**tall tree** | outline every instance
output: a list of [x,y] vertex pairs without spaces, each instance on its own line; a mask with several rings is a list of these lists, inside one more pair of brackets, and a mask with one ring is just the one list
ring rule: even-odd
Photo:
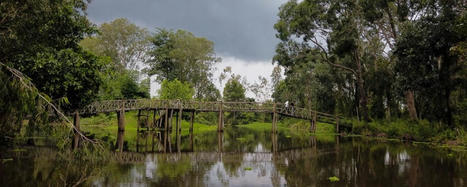
[[200,99],[215,95],[215,92],[212,80],[213,65],[221,60],[217,56],[216,58],[214,51],[214,46],[212,42],[204,38],[196,37],[192,33],[182,30],[172,31],[163,29],[159,29],[157,33],[151,38],[151,51],[149,52],[150,58],[146,63],[150,66],[146,71],[151,75],[157,75],[157,81],[167,80],[171,81],[177,79],[180,81],[190,83],[195,88],[195,97]]
[[[365,68],[363,62],[364,49],[366,44],[362,37],[361,33],[364,33],[364,26],[358,13],[360,8],[355,0],[338,1],[306,0],[299,3],[296,1],[290,1],[280,7],[279,20],[274,27],[278,32],[277,37],[282,41],[277,47],[275,59],[279,64],[288,64],[296,62],[296,59],[303,58],[310,52],[321,55],[322,61],[334,67],[349,73],[353,75],[356,79],[358,98],[361,114],[365,120],[369,120],[368,111],[368,101],[367,90],[364,81]],[[315,49],[320,50],[317,53]]]
[[98,55],[104,56],[108,56],[118,69],[122,71],[125,69],[139,69],[137,65],[138,62],[144,62],[147,58],[147,53],[149,46],[149,32],[145,29],[137,26],[129,21],[125,18],[118,18],[108,23],[104,23],[99,26],[97,35],[91,35],[80,42],[80,45]]
[[102,57],[108,57],[110,62],[104,76],[105,82],[101,86],[99,92],[99,99],[124,99],[145,98],[149,98],[149,91],[142,89],[143,85],[139,83],[140,74],[138,64],[143,62],[147,57],[147,53],[149,45],[149,32],[145,29],[139,27],[124,18],[118,18],[108,23],[104,23],[99,26],[97,34],[89,36],[80,42],[80,45],[84,48]]
[[419,102],[424,106],[421,112],[426,118],[434,120],[441,120],[449,126],[453,127],[453,108],[451,105],[451,93],[460,87],[465,79],[461,74],[463,64],[460,60],[460,55],[450,51],[458,44],[466,41],[466,36],[465,32],[458,32],[458,29],[465,31],[465,23],[459,22],[463,16],[465,21],[465,7],[454,2],[439,1],[434,3],[426,14],[419,19],[404,25],[401,36],[397,41],[395,53],[398,59],[395,69],[399,79],[407,89],[416,90],[419,94]]
[[235,76],[231,78],[230,78],[225,85],[223,92],[223,96],[225,101],[244,101],[246,97],[245,98],[245,93],[246,89],[245,88],[242,84],[240,80],[241,77],[239,76]]

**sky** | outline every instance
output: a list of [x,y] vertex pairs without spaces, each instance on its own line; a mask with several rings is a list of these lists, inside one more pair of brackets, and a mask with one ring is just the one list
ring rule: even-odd
[[[286,2],[286,0],[130,0],[92,0],[88,7],[88,18],[97,25],[105,22],[109,22],[117,18],[126,18],[137,25],[146,28],[150,31],[154,31],[158,28],[177,29],[183,29],[191,32],[200,37],[204,37],[214,42],[216,54],[224,60],[216,65],[217,70],[214,74],[216,79],[225,66],[231,66],[234,73],[246,77],[250,83],[257,81],[257,77],[261,75],[265,77],[269,77],[273,68],[272,60],[276,44],[280,41],[275,37],[276,31],[272,28],[278,18],[277,16],[280,5]],[[159,86],[151,83],[151,96],[154,96]],[[215,82],[219,89],[223,89],[216,80]],[[250,92],[247,96],[253,96]]]

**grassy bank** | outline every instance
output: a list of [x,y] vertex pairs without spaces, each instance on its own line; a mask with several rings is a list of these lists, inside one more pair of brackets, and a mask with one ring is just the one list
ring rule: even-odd
[[[110,145],[116,141],[118,129],[116,114],[105,115],[104,113],[96,116],[81,119],[81,130],[90,136],[94,136],[95,138],[103,141]],[[307,121],[291,119],[281,119],[278,124],[278,130],[287,134],[290,136],[306,136],[310,135],[309,130],[309,122]],[[125,140],[136,140],[137,130],[137,112],[133,111],[125,113]],[[335,128],[333,124],[318,123],[315,135],[325,139],[333,139],[331,135],[335,135]],[[270,122],[250,122],[252,123],[241,125],[235,125],[235,127],[242,128],[246,128],[251,130],[264,131],[271,131],[272,125]],[[194,122],[193,130],[195,134],[201,134],[205,132],[213,131],[217,131],[217,125],[208,125]],[[188,121],[182,120],[182,135],[188,135],[190,125]],[[130,147],[135,141],[128,141]],[[225,128],[231,127],[228,123]]]
[[388,121],[383,120],[368,122],[359,121],[354,119],[355,120],[346,120],[342,122],[346,125],[352,128],[346,130],[351,134],[377,137],[388,138],[392,138],[417,142],[428,142],[438,144],[445,146],[467,146],[467,132],[461,127],[457,127],[452,129],[448,129],[441,125],[436,123],[431,123],[425,120],[421,120],[416,122],[400,119]]

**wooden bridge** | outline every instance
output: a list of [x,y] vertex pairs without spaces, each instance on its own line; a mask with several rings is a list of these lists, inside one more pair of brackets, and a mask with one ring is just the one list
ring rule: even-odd
[[[218,131],[223,131],[224,125],[224,112],[244,112],[267,113],[272,114],[272,131],[277,132],[277,122],[279,115],[306,120],[310,120],[310,131],[313,132],[316,130],[316,121],[336,124],[336,131],[339,132],[339,116],[316,111],[314,110],[289,106],[281,103],[263,102],[211,102],[187,100],[166,100],[144,99],[136,99],[132,100],[108,100],[95,102],[79,110],[74,113],[74,125],[79,131],[79,121],[80,115],[95,115],[101,113],[117,112],[119,137],[122,136],[122,140],[116,142],[120,150],[123,146],[123,133],[125,128],[125,111],[138,111],[138,129],[141,127],[152,128],[164,131],[170,131],[175,111],[176,124],[177,136],[181,128],[182,112],[191,112],[190,129],[191,133],[193,129],[193,123],[196,112],[214,112],[218,113]],[[75,135],[74,147],[78,147],[78,137]],[[153,112],[152,119],[149,119],[151,110]]]

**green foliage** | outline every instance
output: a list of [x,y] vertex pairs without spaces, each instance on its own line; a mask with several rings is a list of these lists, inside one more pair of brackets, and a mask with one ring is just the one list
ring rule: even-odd
[[166,80],[162,81],[161,87],[159,90],[159,98],[162,99],[176,99],[187,100],[192,99],[194,94],[194,90],[188,82],[183,83],[176,79],[172,81]]
[[120,18],[108,23],[104,23],[99,26],[99,34],[90,36],[80,42],[80,46],[96,54],[108,59],[109,63],[105,66],[107,67],[103,77],[105,83],[101,85],[99,92],[99,98],[104,100],[119,99],[149,98],[149,79],[146,79],[138,83],[138,78],[139,74],[138,70],[137,62],[141,61],[145,61],[147,49],[149,44],[149,33],[144,29],[140,28],[134,24],[123,18]]
[[177,79],[182,82],[186,82],[192,85],[195,91],[195,98],[212,100],[217,99],[219,95],[217,90],[211,81],[212,77],[213,65],[221,59],[215,56],[213,42],[206,39],[194,36],[192,33],[182,30],[172,31],[163,29],[159,29],[151,39],[151,51],[148,53],[151,58],[145,62],[149,67],[147,71],[149,75],[157,75],[158,81],[168,80],[171,81]]
[[13,1],[5,1],[1,3],[0,8],[2,13],[2,17],[0,33],[0,43],[2,43],[0,50],[0,61],[22,72],[27,76],[32,78],[32,81],[40,91],[48,95],[54,100],[58,100],[67,97],[71,105],[62,107],[66,109],[74,109],[91,102],[94,97],[101,82],[100,75],[105,62],[93,55],[84,51],[78,46],[78,42],[83,39],[85,35],[93,33],[95,30],[84,14],[87,4],[85,1],[78,0],[76,1],[47,1],[43,0],[39,1],[31,1],[33,0],[20,3]]
[[[466,35],[466,13],[464,4],[453,1],[404,1],[364,0],[360,1],[352,0],[339,1],[323,0],[309,0],[305,1],[289,1],[280,6],[279,19],[274,26],[278,33],[276,37],[280,39],[273,61],[285,70],[285,80],[275,79],[273,97],[275,101],[282,102],[289,101],[300,107],[310,108],[329,113],[337,113],[375,123],[357,123],[353,130],[359,133],[371,134],[381,128],[395,136],[413,136],[417,139],[424,139],[434,135],[424,123],[414,126],[396,123],[393,127],[376,127],[380,121],[406,117],[405,111],[409,111],[412,119],[420,118],[434,122],[441,122],[439,130],[452,129],[464,125],[466,110],[464,106],[466,89],[465,67]],[[416,99],[410,99],[412,94]]]
[[[56,1],[38,0],[28,0],[20,2],[7,0],[0,3],[0,10],[2,17],[0,21],[0,60],[2,64],[0,76],[2,91],[0,95],[2,102],[0,111],[1,139],[7,138],[14,138],[19,132],[26,116],[30,115],[26,136],[40,135],[44,132],[50,133],[51,126],[49,125],[45,108],[46,104],[44,99],[38,97],[40,92],[48,100],[58,105],[62,109],[69,111],[79,108],[93,101],[102,82],[100,72],[104,72],[107,61],[83,50],[78,44],[86,35],[94,33],[95,29],[85,16],[87,1],[78,0],[70,1],[60,0]],[[25,74],[15,78],[5,70],[7,66],[18,70],[17,74]]]
[[13,76],[10,71],[8,71],[4,65],[0,65],[0,82],[2,83],[0,87],[0,108],[0,143],[9,142],[18,135],[19,135],[23,124],[23,119],[28,115],[32,115],[30,122],[31,123],[35,122],[39,124],[47,119],[44,103],[35,103],[41,100],[38,97],[39,92],[34,88],[30,88],[31,84],[30,80],[21,80],[18,78]]
[[144,61],[149,42],[149,33],[146,29],[141,28],[130,22],[125,18],[119,18],[107,23],[101,24],[98,29],[99,33],[94,36],[90,36],[81,41],[80,45],[86,49],[93,52],[98,55],[110,57],[113,66],[120,71],[126,69],[137,69],[137,61]]
[[104,81],[99,90],[99,99],[103,100],[122,99],[132,99],[145,98],[149,98],[150,86],[149,84],[150,82],[149,78],[145,79],[138,83],[138,72],[133,70],[122,70],[122,72],[113,76],[113,73],[105,75]]
[[426,119],[433,120],[441,120],[450,127],[453,127],[453,107],[450,105],[452,92],[458,89],[466,90],[460,86],[467,80],[461,76],[463,63],[459,63],[459,55],[450,53],[451,48],[460,42],[465,41],[466,34],[456,32],[457,26],[453,20],[457,20],[457,16],[452,7],[448,5],[441,6],[442,12],[435,17],[429,16],[404,25],[401,36],[396,44],[397,48],[395,52],[398,59],[395,68],[402,89],[413,89],[418,95],[417,100],[419,105],[424,107],[419,108],[419,112],[423,114]]
[[225,85],[223,92],[224,100],[227,101],[241,101],[245,100],[245,91],[246,91],[244,87],[241,83],[239,79],[239,77],[231,77],[233,78],[229,79]]
[[62,98],[67,98],[71,106],[63,106],[62,109],[75,109],[80,108],[94,100],[97,95],[99,87],[102,83],[101,78],[102,76],[101,71],[105,65],[106,61],[82,50],[78,50],[74,51],[70,49],[65,49],[58,51],[52,51],[43,53],[39,52],[36,56],[26,61],[31,62],[24,66],[29,68],[28,72],[28,76],[33,77],[33,81],[38,89],[45,93],[50,97],[55,100]]

